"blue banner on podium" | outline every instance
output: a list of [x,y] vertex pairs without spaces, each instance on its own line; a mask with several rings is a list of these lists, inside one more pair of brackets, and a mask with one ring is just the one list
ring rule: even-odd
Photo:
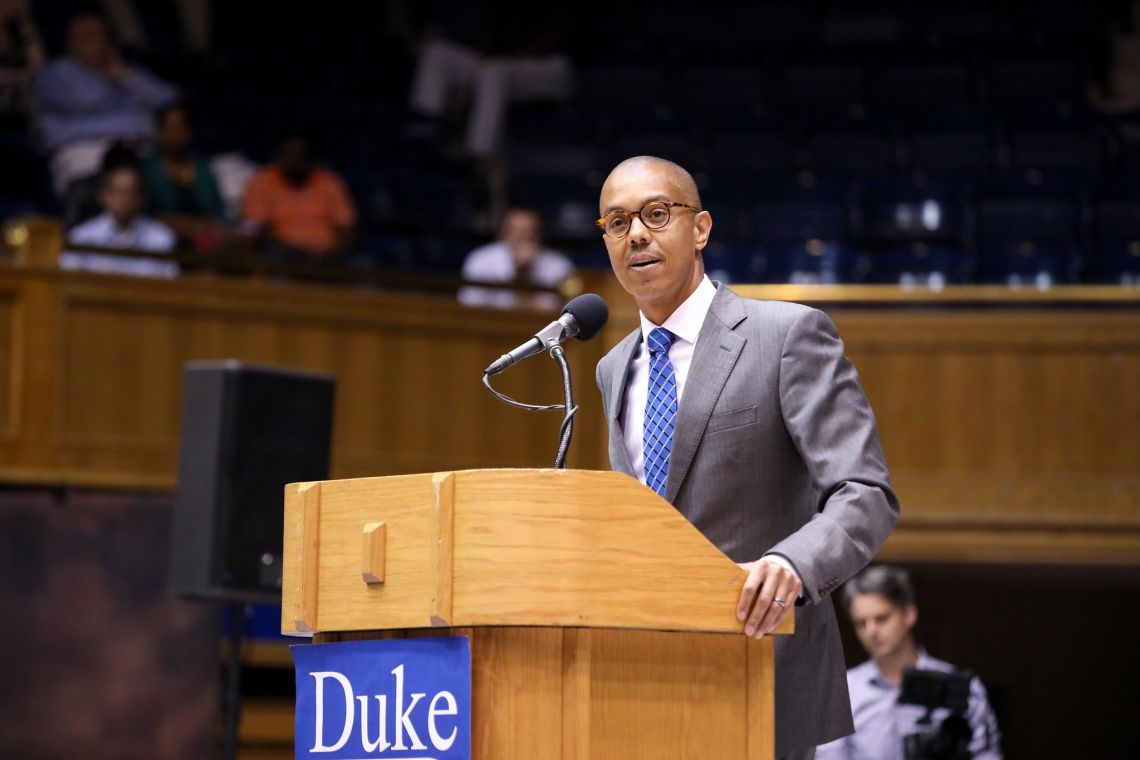
[[404,760],[469,760],[471,740],[471,663],[469,643],[466,637],[379,640],[291,646],[296,669],[295,754],[297,758],[359,759],[390,758]]

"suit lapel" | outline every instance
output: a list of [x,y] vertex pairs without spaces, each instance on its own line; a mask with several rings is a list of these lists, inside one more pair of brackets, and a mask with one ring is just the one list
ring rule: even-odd
[[672,446],[665,497],[670,503],[674,502],[694,457],[713,409],[744,346],[746,339],[732,331],[746,316],[741,299],[724,285],[719,285],[698,337],[678,415]]
[[611,442],[615,444],[610,447],[616,454],[616,461],[610,463],[614,469],[632,475],[633,468],[626,448],[622,424],[622,414],[626,387],[631,363],[641,341],[641,331],[638,327],[616,347],[614,376],[608,391],[608,397],[606,407],[609,411],[610,420]]

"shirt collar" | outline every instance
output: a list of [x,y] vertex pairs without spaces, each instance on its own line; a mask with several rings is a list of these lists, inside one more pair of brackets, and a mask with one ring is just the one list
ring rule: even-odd
[[134,233],[137,229],[139,224],[139,217],[137,216],[132,220],[126,229],[121,229],[117,224],[109,212],[104,212],[99,217],[99,223],[110,233],[122,235]]
[[[869,684],[883,688],[893,689],[899,687],[891,683],[884,678],[876,662],[872,658],[869,662],[871,663],[867,680]],[[930,666],[931,659],[927,652],[922,646],[916,648],[917,654],[914,668],[917,670],[927,670],[932,669]]]
[[[690,343],[695,343],[716,294],[716,288],[705,274],[697,287],[689,296],[660,326],[668,330],[675,336]],[[640,318],[643,341],[647,341],[648,334],[658,326],[651,322],[644,314],[640,312]]]

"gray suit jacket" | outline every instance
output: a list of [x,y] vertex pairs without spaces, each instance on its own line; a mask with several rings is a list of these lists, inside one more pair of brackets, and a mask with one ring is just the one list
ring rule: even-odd
[[[677,418],[665,496],[682,514],[735,562],[751,561],[771,552],[789,559],[803,580],[805,596],[796,612],[796,634],[776,639],[776,755],[828,742],[853,731],[844,660],[830,592],[867,564],[893,529],[899,509],[879,443],[874,418],[833,323],[823,312],[797,304],[743,299],[720,284],[699,335]],[[609,426],[609,452],[612,469],[633,475],[620,424],[629,367],[642,336],[636,329],[598,362],[597,377]]]

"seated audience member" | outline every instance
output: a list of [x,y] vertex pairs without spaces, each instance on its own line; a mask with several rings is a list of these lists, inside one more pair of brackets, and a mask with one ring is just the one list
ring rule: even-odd
[[[97,199],[104,213],[73,228],[68,235],[69,243],[73,244],[161,253],[171,252],[175,244],[175,236],[172,230],[162,223],[142,216],[142,181],[138,168],[127,163],[108,168],[100,177]],[[174,278],[179,270],[176,263],[145,258],[131,258],[88,252],[66,251],[60,257],[60,268],[147,277]]]
[[497,240],[471,251],[464,260],[463,277],[475,281],[531,284],[543,287],[554,287],[574,274],[574,264],[561,254],[543,246],[542,220],[537,211],[527,208],[515,207],[507,210],[501,222]]
[[[499,149],[511,104],[545,100],[566,101],[573,92],[573,70],[570,58],[560,50],[564,41],[573,38],[573,15],[561,6],[532,7],[524,17],[508,7],[454,10],[449,4],[417,3],[415,12],[396,3],[398,24],[419,59],[409,95],[412,110],[429,117],[443,117],[456,92],[469,93],[470,107],[464,139],[465,152],[473,158],[485,158]],[[478,45],[464,40],[471,28],[480,29]],[[412,16],[425,14],[432,19],[420,30]]]
[[145,143],[153,136],[153,110],[176,100],[177,90],[140,67],[125,64],[118,49],[112,41],[104,18],[94,14],[82,14],[71,20],[67,35],[67,55],[50,62],[38,77],[34,99],[34,110],[45,148],[49,151],[54,188],[62,198],[73,181],[95,173],[108,146],[115,140],[127,140]]
[[[944,708],[934,710],[932,726],[924,727],[918,723],[927,712],[923,706],[898,702],[904,668],[948,673],[955,670],[954,666],[931,656],[917,645],[912,631],[918,616],[913,587],[905,570],[888,566],[873,566],[851,579],[843,589],[842,600],[861,644],[870,656],[869,661],[847,671],[855,733],[817,748],[816,760],[900,760],[904,758],[904,737],[929,728],[937,729],[950,712]],[[972,757],[1001,760],[1000,735],[982,683],[975,677],[971,683],[966,718],[970,729],[969,751]]]
[[[471,251],[465,259],[461,274],[467,280],[492,283],[508,283],[546,287],[556,287],[575,273],[575,267],[569,259],[557,252],[543,246],[541,217],[535,210],[515,207],[507,210],[501,222],[497,240]],[[460,300],[469,305],[486,305],[511,306],[519,302],[514,293],[505,290],[499,291],[483,288],[463,288],[460,293]]]
[[110,145],[104,154],[97,173],[77,180],[72,183],[62,205],[62,220],[65,227],[69,229],[102,213],[103,209],[99,202],[98,193],[102,177],[111,169],[126,165],[139,170],[139,159],[131,144],[116,142]]
[[150,210],[155,216],[173,229],[181,240],[202,250],[211,248],[229,234],[224,222],[225,206],[210,164],[190,151],[193,134],[188,112],[183,105],[173,105],[161,109],[156,118],[156,137],[154,150],[143,159],[142,168]]
[[342,180],[333,171],[314,165],[310,139],[295,132],[281,140],[277,161],[257,172],[249,181],[242,208],[242,219],[258,228],[263,250],[268,255],[277,259],[326,259],[346,253],[350,247],[356,218],[355,208]]

